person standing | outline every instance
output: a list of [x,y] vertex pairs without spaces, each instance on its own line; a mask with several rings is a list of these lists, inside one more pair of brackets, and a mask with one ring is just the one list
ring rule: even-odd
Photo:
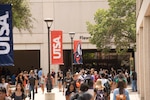
[[132,71],[131,77],[132,87],[132,92],[137,92],[137,74],[133,68]]
[[29,82],[30,86],[29,87],[29,97],[31,100],[31,90],[32,92],[32,97],[33,95],[32,99],[34,100],[34,96],[35,96],[34,90],[36,78],[34,74],[34,71],[32,70],[30,71]]

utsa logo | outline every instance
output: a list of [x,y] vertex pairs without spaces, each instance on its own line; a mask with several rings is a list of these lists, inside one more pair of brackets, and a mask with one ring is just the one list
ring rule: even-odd
[[10,44],[9,43],[10,39],[9,35],[10,33],[9,24],[7,22],[8,17],[9,19],[9,14],[7,10],[4,15],[0,16],[0,55],[7,54],[10,52]]
[[59,36],[53,39],[53,55],[54,53],[53,59],[60,59],[61,57],[61,40],[60,42],[61,36]]

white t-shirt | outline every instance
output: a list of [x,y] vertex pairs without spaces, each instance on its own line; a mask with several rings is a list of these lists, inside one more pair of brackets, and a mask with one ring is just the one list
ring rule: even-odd
[[7,89],[7,87],[8,83],[3,83],[5,84],[1,83],[0,82],[0,87],[3,87]]
[[109,81],[106,79],[100,79],[102,82],[103,87],[105,83]]

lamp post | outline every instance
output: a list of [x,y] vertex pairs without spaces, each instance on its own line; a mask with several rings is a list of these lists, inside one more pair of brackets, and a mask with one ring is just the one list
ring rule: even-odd
[[48,76],[47,83],[47,92],[51,92],[52,87],[52,83],[50,77],[50,62],[51,64],[50,59],[50,29],[52,25],[53,21],[53,19],[49,18],[44,19],[45,23],[46,21],[48,32],[48,73],[47,78]]
[[71,39],[71,64],[72,74],[73,76],[73,39],[75,35],[75,32],[69,32],[69,35]]

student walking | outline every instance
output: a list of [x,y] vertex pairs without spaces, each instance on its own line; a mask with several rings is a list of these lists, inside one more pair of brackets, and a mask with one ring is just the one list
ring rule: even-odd
[[15,92],[12,93],[11,98],[14,100],[25,100],[26,96],[24,93],[24,89],[22,84],[21,83],[17,83]]
[[34,92],[35,82],[36,78],[34,74],[34,71],[32,70],[30,71],[29,82],[30,86],[29,87],[29,97],[31,100],[31,90],[32,92],[32,97],[33,95],[32,100],[34,100],[35,93]]
[[121,78],[119,81],[118,79],[117,87],[118,88],[114,89],[113,94],[113,100],[130,100],[129,95],[129,93],[127,89],[125,89],[125,83]]
[[46,75],[42,74],[40,82],[41,89],[43,94],[44,94],[45,82],[45,76]]

